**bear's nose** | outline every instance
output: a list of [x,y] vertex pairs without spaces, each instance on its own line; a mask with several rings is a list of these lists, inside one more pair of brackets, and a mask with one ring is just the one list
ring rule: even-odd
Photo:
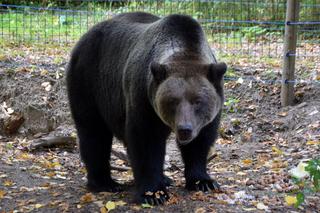
[[185,141],[190,139],[192,135],[192,126],[191,124],[187,124],[185,125],[179,125],[177,129],[178,137],[179,140],[181,141]]

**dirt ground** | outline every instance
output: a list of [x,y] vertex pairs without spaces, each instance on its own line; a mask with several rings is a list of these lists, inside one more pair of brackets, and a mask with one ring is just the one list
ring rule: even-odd
[[[320,84],[314,81],[320,74],[320,62],[315,59],[311,62],[299,63],[296,77],[309,80],[296,85],[296,105],[280,108],[280,82],[264,82],[257,79],[279,79],[281,67],[279,60],[247,59],[231,57],[222,58],[230,65],[230,75],[241,79],[237,81],[225,81],[226,104],[221,124],[220,137],[212,151],[208,167],[210,174],[222,185],[223,193],[188,192],[184,188],[183,166],[173,135],[168,139],[165,173],[175,181],[169,189],[172,198],[166,205],[155,207],[133,204],[131,200],[133,187],[129,187],[128,191],[120,193],[108,193],[90,194],[85,187],[85,169],[79,158],[78,146],[66,146],[29,150],[35,139],[47,136],[74,136],[75,132],[68,107],[64,78],[70,47],[44,46],[34,46],[11,44],[2,45],[0,55],[0,106],[9,114],[19,114],[23,116],[24,122],[15,135],[0,134],[0,212],[106,212],[108,208],[116,212],[134,212],[138,211],[153,212],[263,212],[320,212],[320,194],[311,193],[306,196],[306,201],[297,209],[286,204],[284,197],[295,193],[299,187],[293,183],[288,171],[301,161],[319,157],[320,145]],[[113,175],[119,182],[132,184],[132,172],[126,160],[112,155],[112,164],[119,169],[113,170]],[[112,148],[119,152],[125,152],[125,148],[116,140]],[[256,77],[252,81],[250,77]]]

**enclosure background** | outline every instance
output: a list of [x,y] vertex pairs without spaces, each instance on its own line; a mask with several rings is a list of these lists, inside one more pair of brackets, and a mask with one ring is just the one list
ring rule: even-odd
[[[149,12],[161,16],[176,13],[190,15],[199,21],[204,29],[211,44],[221,54],[251,56],[281,57],[282,51],[285,17],[286,1],[282,0],[259,1],[245,0],[189,0],[185,1],[179,0],[138,1],[100,0],[63,0],[51,1],[47,0],[35,1],[25,1],[9,0],[0,2],[0,35],[2,40],[11,42],[56,43],[73,43],[94,24],[123,12],[142,11]],[[311,23],[299,25],[298,44],[298,56],[317,57],[320,53],[319,49],[309,51],[308,45],[319,45],[320,25],[315,22],[320,22],[320,0],[307,0],[300,3],[300,21],[308,22],[312,21],[316,24]]]

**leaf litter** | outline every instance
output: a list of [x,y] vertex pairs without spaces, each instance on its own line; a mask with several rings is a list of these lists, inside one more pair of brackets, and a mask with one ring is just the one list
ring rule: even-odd
[[[292,180],[295,167],[300,175],[304,172],[299,166],[301,161],[319,157],[320,146],[320,93],[318,87],[304,83],[296,85],[296,91],[298,104],[292,107],[280,108],[280,85],[273,84],[267,85],[260,82],[247,82],[245,76],[249,73],[263,77],[265,69],[275,70],[276,76],[282,67],[263,63],[252,63],[248,60],[232,60],[228,64],[236,69],[240,78],[234,82],[230,81],[225,83],[225,97],[229,104],[223,114],[219,138],[213,151],[214,157],[208,164],[208,171],[222,186],[223,193],[188,192],[184,188],[183,165],[173,136],[169,137],[166,161],[166,174],[175,182],[169,189],[171,199],[163,206],[150,208],[146,206],[133,204],[131,199],[132,195],[132,187],[127,191],[119,193],[90,193],[85,189],[86,171],[79,158],[79,151],[76,145],[72,150],[61,147],[31,152],[28,148],[37,135],[57,135],[70,136],[75,134],[68,107],[64,80],[64,71],[70,47],[60,47],[40,48],[35,46],[11,45],[5,55],[7,59],[0,62],[0,74],[1,84],[0,104],[5,106],[7,113],[21,112],[24,116],[28,116],[27,106],[37,106],[41,112],[41,119],[45,121],[45,129],[40,124],[34,129],[24,123],[15,136],[0,136],[0,200],[1,204],[0,211],[43,212],[53,211],[66,212],[88,211],[93,212],[132,212],[136,211],[159,212],[219,212],[298,211],[294,207],[296,197],[290,195],[300,188]],[[306,203],[298,208],[305,211],[320,211],[319,193],[306,197]],[[133,183],[132,170],[121,171],[113,170],[113,177],[123,183]],[[128,162],[112,155],[111,164],[119,166],[128,166]],[[123,152],[125,147],[115,141],[113,148]],[[21,55],[10,56],[10,49],[21,50]],[[304,66],[297,65],[297,75],[301,74]],[[314,62],[320,64],[319,60]]]

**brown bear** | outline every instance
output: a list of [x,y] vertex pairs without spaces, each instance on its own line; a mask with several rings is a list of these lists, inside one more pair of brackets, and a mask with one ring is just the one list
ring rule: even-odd
[[206,39],[203,31],[197,21],[188,16],[180,15],[172,15],[162,18],[146,13],[138,12],[122,14],[96,25],[79,40],[72,53],[67,72],[67,79],[68,95],[72,114],[79,137],[80,153],[87,169],[88,189],[95,192],[104,191],[120,191],[122,186],[111,178],[109,165],[112,138],[116,137],[126,145],[134,176],[136,191],[136,201],[152,204],[163,204],[169,197],[166,189],[167,179],[163,173],[166,140],[171,131],[175,133],[185,166],[186,188],[190,190],[218,190],[219,186],[215,180],[211,179],[206,170],[208,153],[217,136],[223,98],[223,76],[227,68],[224,63],[218,63]]

